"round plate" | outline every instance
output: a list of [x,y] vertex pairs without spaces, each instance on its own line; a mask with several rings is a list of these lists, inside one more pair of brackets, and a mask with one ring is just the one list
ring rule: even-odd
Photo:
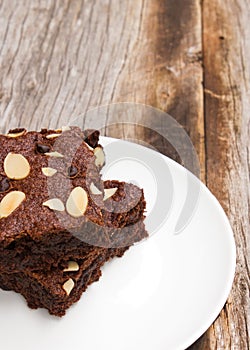
[[91,285],[80,301],[69,310],[64,318],[60,319],[49,315],[45,310],[30,310],[21,296],[11,292],[0,292],[0,307],[1,347],[6,350],[31,350],[57,349],[66,350],[70,349],[103,350],[133,350],[142,349],[146,350],[185,349],[201,336],[216,318],[226,301],[233,281],[235,266],[235,245],[232,232],[227,217],[216,199],[202,183],[181,166],[168,158],[150,149],[129,142],[103,137],[100,142],[106,147],[107,163],[103,171],[103,178],[130,181],[144,188],[147,204],[147,214],[146,225],[151,235],[148,239],[130,249],[123,258],[107,263],[103,269],[103,276],[99,282]]

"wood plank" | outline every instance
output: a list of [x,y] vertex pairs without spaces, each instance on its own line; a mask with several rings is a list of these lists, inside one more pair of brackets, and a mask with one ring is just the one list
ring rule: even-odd
[[234,285],[227,304],[214,324],[198,344],[197,349],[227,349],[242,350],[249,349],[250,303],[249,299],[250,279],[250,250],[249,205],[250,194],[249,177],[249,153],[250,89],[249,85],[250,69],[250,29],[249,25],[250,13],[250,2],[246,0],[229,1],[215,0],[203,0],[204,33],[205,100],[206,138],[207,164],[207,182],[210,189],[217,197],[226,211],[233,227],[237,246],[237,267]]
[[32,1],[4,1],[0,9],[1,13],[1,27],[0,40],[2,44],[0,58],[1,73],[0,90],[1,101],[0,108],[1,122],[3,130],[7,126],[22,125],[32,128],[38,128],[43,125],[53,127],[63,124],[67,124],[69,116],[76,116],[83,113],[92,106],[108,103],[112,100],[112,93],[127,54],[131,51],[140,26],[142,1],[127,0],[75,1],[65,0],[61,1],[39,0]]
[[[145,1],[141,15],[140,30],[132,50],[128,55],[118,78],[112,101],[119,102],[129,101],[153,106],[168,113],[173,117],[183,126],[190,136],[198,154],[200,162],[201,178],[205,180],[204,122],[203,117],[203,96],[202,81],[203,77],[202,64],[201,8],[198,0],[188,0],[184,2],[180,0],[172,0],[164,1],[159,0],[155,1]],[[162,140],[151,135],[144,129],[144,135],[137,129],[137,137],[139,136],[146,142],[150,141],[164,153],[176,158],[174,154]],[[112,136],[122,136],[122,131],[117,130]],[[138,119],[143,125],[143,116]],[[133,139],[130,129],[129,137]],[[152,128],[154,128],[154,120],[152,120]]]

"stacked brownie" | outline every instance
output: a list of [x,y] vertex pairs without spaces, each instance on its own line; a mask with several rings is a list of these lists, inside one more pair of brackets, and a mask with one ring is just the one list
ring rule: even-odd
[[50,130],[44,129],[40,132],[28,132],[23,129],[12,130],[6,135],[0,135],[1,150],[0,155],[0,288],[7,290],[13,290],[22,294],[31,308],[45,307],[52,315],[63,316],[66,309],[79,299],[89,285],[101,277],[101,268],[105,262],[117,256],[121,257],[131,245],[147,237],[144,222],[145,201],[143,191],[134,185],[117,181],[102,181],[100,173],[105,161],[103,149],[99,142],[99,132],[91,130],[83,131],[75,127],[68,127],[61,130]]

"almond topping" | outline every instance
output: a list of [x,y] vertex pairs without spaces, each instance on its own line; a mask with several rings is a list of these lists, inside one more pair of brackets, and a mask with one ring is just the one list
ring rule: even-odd
[[89,143],[84,142],[88,148],[92,151],[95,149],[88,144]]
[[52,198],[54,199],[50,199],[42,204],[44,205],[42,206],[45,206],[52,210],[61,211],[61,212],[65,210],[64,204],[63,203],[60,199],[56,198]]
[[99,195],[103,193],[95,186],[93,182],[92,182],[90,186],[90,192],[91,190],[92,194],[97,195]]
[[29,175],[30,171],[30,166],[28,160],[22,155],[21,154],[9,153],[6,157],[4,161],[4,170],[7,176],[11,179],[20,180],[25,178]]
[[21,136],[25,134],[26,134],[26,130],[25,129],[19,132],[13,133],[14,132],[10,132],[5,136],[12,138],[16,138]]
[[105,161],[105,156],[102,148],[100,147],[96,147],[94,150],[94,154],[96,158],[95,163],[96,166],[100,166],[102,167],[104,165]]
[[62,126],[62,132],[69,131],[72,129],[68,126]]
[[52,152],[49,152],[44,154],[51,157],[64,158],[64,156],[60,153],[56,151]]
[[13,211],[19,207],[19,206],[23,201],[26,197],[24,193],[20,191],[11,191],[13,192],[9,192],[2,200],[0,204],[0,218],[5,218],[9,216]]
[[83,216],[87,208],[88,202],[88,196],[86,191],[81,187],[77,187],[72,190],[72,191],[67,201],[66,206],[67,212],[73,217],[77,218]]
[[68,296],[69,296],[75,285],[74,281],[71,278],[69,279],[63,284],[63,288]]
[[57,170],[49,167],[45,167],[43,168],[42,169],[42,173],[46,176],[50,177],[56,174],[57,172]]
[[57,134],[59,133],[55,134],[50,134],[46,136],[47,139],[51,139],[59,137],[61,134]]
[[103,199],[104,201],[111,197],[115,194],[118,189],[118,188],[115,187],[115,188],[104,189],[104,197]]
[[68,263],[68,267],[63,270],[65,272],[70,272],[79,271],[79,266],[77,262],[73,261],[69,261]]

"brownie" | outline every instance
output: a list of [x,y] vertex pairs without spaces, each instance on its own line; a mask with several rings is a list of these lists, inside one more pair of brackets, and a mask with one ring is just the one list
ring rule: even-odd
[[[94,153],[83,140],[84,136],[80,129],[74,127],[74,129],[60,133],[44,130],[40,132],[27,132],[17,138],[0,135],[1,152],[0,153],[0,173],[3,190],[0,194],[0,202],[8,194],[13,191],[18,191],[24,193],[25,198],[15,210],[7,217],[3,217],[0,212],[0,245],[6,247],[11,243],[25,237],[28,237],[37,242],[41,241],[47,235],[47,239],[50,240],[57,236],[65,227],[69,228],[76,229],[88,222],[97,223],[97,225],[102,222],[102,216],[100,207],[97,199],[89,195],[88,191],[91,181],[103,192],[102,183],[99,172],[95,164],[96,159]],[[72,190],[78,186],[82,187],[88,194],[88,204],[84,216],[77,218],[71,216],[65,211],[57,211],[51,210],[42,204],[50,199],[55,198],[59,199],[65,204]],[[13,153],[24,156],[30,167],[30,173],[21,179],[12,178],[6,174],[6,168],[4,168],[4,164],[8,155]],[[57,171],[53,176],[46,176],[41,170],[48,167]],[[69,173],[73,167],[77,172],[71,177]],[[49,139],[46,137],[56,134],[61,136]],[[11,163],[10,166],[15,167]]]
[[[122,257],[125,252],[128,248],[121,248],[117,249],[104,249],[90,258],[84,259],[77,259],[74,261],[70,261],[77,270],[78,271],[65,271],[65,268],[68,269],[68,264],[64,263],[56,268],[54,267],[48,271],[44,270],[35,271],[25,270],[21,272],[10,273],[0,273],[0,287],[4,290],[12,290],[23,295],[26,300],[29,307],[33,309],[44,308],[48,310],[50,314],[57,316],[61,316],[65,315],[65,312],[71,305],[79,300],[82,294],[86,290],[89,285],[98,280],[101,276],[101,267],[109,260],[115,257]],[[65,283],[70,280],[73,280],[73,285],[69,286],[68,293],[65,290]]]
[[[145,203],[143,191],[134,185],[116,181],[104,181],[104,188],[117,188],[116,193],[104,202],[104,206],[102,212],[104,227],[99,231],[101,235],[105,234],[110,236],[110,247],[116,248],[130,246],[135,243],[148,236],[144,226],[144,217]],[[82,241],[82,231],[79,239],[77,233],[68,238],[69,232],[63,230],[60,234],[66,238],[57,241],[54,239],[48,244],[42,240],[38,244],[33,240],[26,237],[15,242],[0,251],[1,253],[0,271],[7,272],[13,272],[22,270],[28,268],[32,270],[43,269],[48,269],[51,265],[57,267],[62,258],[65,260],[82,258],[87,255],[104,248],[94,246]],[[126,207],[128,211],[124,213],[120,206]],[[133,204],[129,207],[128,202]]]
[[[12,272],[28,266],[35,269],[52,264],[56,267],[63,254],[66,258],[78,253],[80,257],[91,252],[96,247],[112,247],[131,245],[133,240],[123,242],[114,238],[119,236],[118,231],[115,235],[115,227],[122,227],[121,220],[126,227],[127,213],[114,213],[118,224],[114,224],[115,219],[108,215],[104,215],[107,211],[107,204],[111,200],[103,201],[104,187],[99,174],[101,164],[96,162],[95,149],[103,150],[99,144],[99,133],[95,131],[82,131],[75,127],[64,132],[44,129],[40,132],[27,132],[21,129],[12,130],[10,134],[19,136],[13,137],[0,135],[1,150],[0,155],[0,172],[2,188],[0,195],[0,202],[7,194],[18,191],[25,194],[25,200],[7,217],[2,217],[0,221],[0,271]],[[54,211],[43,205],[49,199],[56,198],[66,204],[72,190],[81,186],[88,194],[88,205],[83,217],[77,218],[71,216],[65,211]],[[7,177],[4,162],[9,153],[14,153],[25,157],[30,165],[30,173],[24,179],[15,179]],[[138,211],[138,217],[144,212],[145,204],[142,192],[138,192],[139,198],[134,212]],[[57,170],[56,174],[49,177],[43,174],[42,169],[49,168]],[[63,155],[63,158],[49,156],[53,151]],[[100,192],[96,194],[90,193],[90,189],[92,185]],[[72,169],[78,171],[70,175]],[[92,146],[97,146],[93,151]]]
[[[67,308],[78,300],[89,284],[99,279],[101,273],[100,268],[107,261],[116,256],[122,256],[130,246],[148,236],[144,223],[145,200],[143,190],[134,185],[114,180],[102,182],[100,171],[105,162],[103,149],[99,142],[99,132],[95,130],[81,131],[77,126],[60,130],[51,130],[43,129],[39,132],[28,132],[23,129],[11,130],[8,135],[0,135],[1,150],[0,155],[0,287],[22,293],[31,308],[44,307],[53,315],[62,316]],[[70,261],[78,267],[77,271],[63,271]]]
[[[49,199],[52,191],[52,196],[65,200],[71,189],[65,192],[65,188],[80,186],[86,189],[86,172],[88,176],[102,192],[102,184],[98,170],[95,164],[95,157],[92,149],[93,137],[88,147],[89,138],[77,128],[73,128],[62,133],[58,131],[44,129],[40,132],[27,132],[22,129],[11,130],[9,135],[18,135],[18,137],[0,135],[1,150],[0,155],[0,174],[1,178],[0,187],[0,202],[6,195],[17,191],[25,194],[26,198],[9,217],[1,217],[0,224],[0,271],[5,270],[13,271],[20,263],[26,265],[27,256],[32,255],[37,264],[51,263],[51,257],[59,259],[63,252],[69,252],[73,249],[77,249],[77,244],[79,240],[75,238],[64,228],[85,226],[95,230],[97,238],[99,230],[98,223],[102,223],[102,213],[97,199],[93,200],[93,196],[88,197],[89,202],[84,217],[76,219],[65,213],[55,212],[42,204]],[[23,179],[14,179],[7,176],[3,163],[9,153],[22,154],[30,165],[30,174]],[[43,174],[42,169],[48,167],[56,169],[57,173],[50,177]],[[65,156],[61,158],[48,156],[53,151],[64,152]],[[72,141],[78,146],[75,154],[70,155]],[[99,133],[95,133],[95,144],[98,144]],[[85,249],[88,251],[90,247],[86,245]],[[59,137],[62,141],[58,142]],[[15,261],[16,254],[18,257]]]
[[[79,271],[64,272],[64,267],[53,268],[49,271],[27,271],[12,273],[13,274],[4,273],[0,274],[0,287],[5,290],[12,290],[23,295],[26,300],[29,307],[33,309],[42,308],[46,308],[50,314],[57,316],[61,316],[65,315],[65,312],[71,305],[79,300],[82,294],[86,290],[88,286],[99,279],[101,275],[100,267],[113,255],[106,250],[99,254],[89,263],[84,262],[84,260],[78,260],[73,262],[78,266]],[[70,284],[67,288],[67,283],[74,283]]]

